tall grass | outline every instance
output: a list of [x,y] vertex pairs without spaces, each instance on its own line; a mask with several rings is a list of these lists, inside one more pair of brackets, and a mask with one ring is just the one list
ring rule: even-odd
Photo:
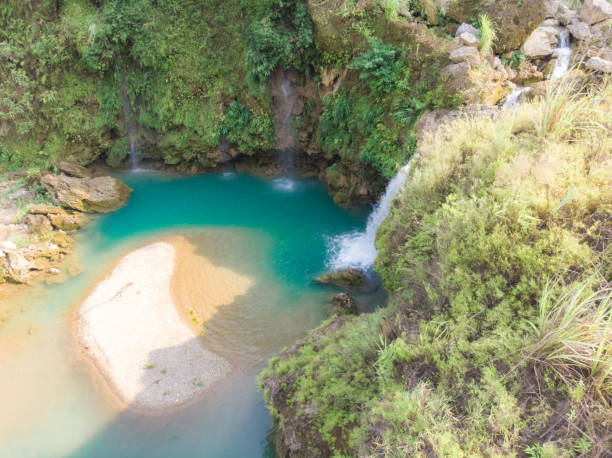
[[612,289],[604,288],[592,293],[587,293],[587,282],[567,289],[560,294],[558,299],[554,299],[555,287],[547,287],[539,300],[539,315],[535,320],[528,322],[532,343],[528,348],[528,357],[551,367],[571,387],[575,382],[588,381],[604,397],[610,399],[612,395]]
[[493,46],[497,38],[497,34],[494,24],[487,14],[483,14],[479,16],[480,28],[480,50],[482,54],[486,56],[492,54]]

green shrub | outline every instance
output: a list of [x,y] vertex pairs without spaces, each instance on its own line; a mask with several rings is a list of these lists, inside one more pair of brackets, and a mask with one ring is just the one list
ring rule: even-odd
[[349,66],[349,69],[360,70],[360,78],[366,81],[371,90],[375,93],[391,92],[396,86],[401,76],[401,71],[404,63],[399,59],[400,55],[400,50],[392,44],[386,45],[379,39],[372,37],[369,41],[370,49],[356,58]]

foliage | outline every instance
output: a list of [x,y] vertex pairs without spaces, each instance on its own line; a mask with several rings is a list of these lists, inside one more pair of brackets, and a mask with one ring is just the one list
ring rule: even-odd
[[378,456],[497,456],[529,454],[537,456],[599,455],[610,449],[610,286],[612,279],[611,231],[612,211],[612,123],[607,107],[612,103],[612,84],[606,83],[596,91],[576,92],[561,86],[541,101],[525,104],[495,119],[460,119],[425,137],[419,147],[420,157],[414,161],[411,176],[378,234],[376,266],[391,293],[391,305],[375,314],[328,323],[275,361],[262,377],[262,386],[269,389],[280,377],[286,385],[281,398],[268,395],[281,434],[292,434],[284,420],[295,417],[315,426],[316,434],[306,436],[302,451],[307,455],[316,448],[318,454]]
[[373,38],[369,40],[370,49],[356,58],[349,66],[350,69],[361,70],[360,78],[366,81],[372,91],[376,94],[391,92],[396,87],[398,79],[401,77],[401,70],[403,66],[403,62],[399,60],[400,50],[393,45],[386,45],[379,39]]
[[316,57],[316,51],[313,38],[313,25],[304,2],[300,0],[244,0],[243,5],[253,18],[247,30],[247,47],[246,55],[249,81],[255,85],[262,85],[278,65],[287,68],[292,67],[299,71],[304,72],[308,66],[314,64]]
[[492,53],[493,47],[497,38],[497,33],[495,29],[495,25],[487,14],[483,14],[479,16],[480,36],[480,50],[483,55],[487,56]]
[[272,122],[269,116],[265,115],[255,116],[249,109],[245,107],[238,101],[234,101],[230,105],[228,110],[225,114],[221,128],[220,133],[226,137],[230,143],[235,145],[239,151],[248,155],[252,155],[259,150],[270,150],[274,148],[276,138],[275,137]]

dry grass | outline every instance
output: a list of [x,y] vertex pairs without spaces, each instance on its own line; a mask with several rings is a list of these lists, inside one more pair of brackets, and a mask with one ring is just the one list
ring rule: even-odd
[[542,295],[539,304],[539,315],[536,320],[528,323],[532,342],[526,349],[527,358],[549,366],[571,387],[577,383],[591,385],[607,404],[612,397],[612,289],[606,288],[588,294],[587,283],[567,288],[555,301],[553,295],[556,291],[555,287],[547,288]]

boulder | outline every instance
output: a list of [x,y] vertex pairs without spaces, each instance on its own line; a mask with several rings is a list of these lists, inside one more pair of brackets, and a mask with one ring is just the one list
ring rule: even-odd
[[479,52],[476,48],[468,46],[463,46],[451,52],[449,57],[453,62],[457,63],[462,62],[466,62],[472,67],[477,66],[481,61],[481,57]]
[[57,166],[59,170],[69,176],[80,178],[90,178],[94,175],[86,168],[75,163],[69,162],[60,162]]
[[599,57],[592,57],[586,61],[585,66],[590,69],[600,72],[608,73],[612,73],[612,61],[605,60]]
[[86,219],[84,215],[80,213],[70,214],[64,213],[66,214],[53,214],[49,215],[49,219],[52,225],[57,229],[65,231],[70,231],[82,228],[84,225]]
[[46,215],[29,214],[24,217],[25,224],[29,227],[30,231],[35,234],[40,235],[46,234],[52,231],[53,229],[49,220]]
[[550,56],[557,45],[559,40],[559,30],[552,27],[543,26],[536,28],[524,43],[522,49],[525,55],[530,58],[541,58]]
[[556,16],[561,24],[566,25],[566,26],[579,20],[579,16],[577,11],[570,8],[564,4],[560,4],[558,11]]
[[467,32],[464,32],[457,36],[457,37],[462,43],[464,46],[478,47],[480,41],[477,37],[477,36],[471,33]]
[[470,22],[481,14],[487,14],[493,23],[498,35],[494,45],[495,54],[502,54],[509,51],[518,49],[533,30],[547,18],[549,8],[546,1],[540,0],[523,0],[519,1],[499,0],[454,0],[446,6],[446,16],[457,22]]
[[328,284],[338,286],[344,288],[349,288],[362,287],[367,285],[368,280],[365,274],[360,270],[353,268],[350,268],[336,272],[325,274],[317,278],[316,281],[323,284]]
[[330,299],[332,306],[331,313],[339,315],[353,315],[357,313],[357,307],[356,303],[352,297],[348,293],[344,292],[332,296]]
[[60,270],[56,268],[50,268],[46,271],[50,274],[53,275],[58,275],[60,274]]
[[468,33],[474,35],[472,36],[478,37],[479,33],[479,30],[475,27],[470,24],[466,23],[462,23],[457,29],[455,36],[458,37],[464,33]]
[[576,22],[568,25],[567,27],[571,35],[576,39],[582,41],[589,40],[592,36],[592,34],[589,25],[581,21]]
[[456,64],[451,64],[447,66],[442,69],[442,76],[446,79],[448,84],[451,89],[458,90],[463,90],[470,81],[469,75],[470,71],[470,65],[466,62],[461,62]]
[[132,190],[120,180],[109,176],[93,178],[77,178],[64,175],[55,175],[49,174],[41,177],[41,183],[49,193],[56,204],[65,207],[84,212],[109,212],[124,206],[132,191]]
[[606,0],[586,0],[581,9],[579,14],[581,19],[589,25],[595,24],[612,18],[612,5]]
[[7,251],[16,250],[17,248],[16,244],[14,242],[10,241],[6,240],[8,241],[4,241],[0,242],[0,249],[4,250],[2,251]]
[[28,277],[31,267],[31,265],[27,259],[23,255],[16,251],[7,251],[8,267],[8,273],[9,279],[17,283],[25,283],[28,281]]

